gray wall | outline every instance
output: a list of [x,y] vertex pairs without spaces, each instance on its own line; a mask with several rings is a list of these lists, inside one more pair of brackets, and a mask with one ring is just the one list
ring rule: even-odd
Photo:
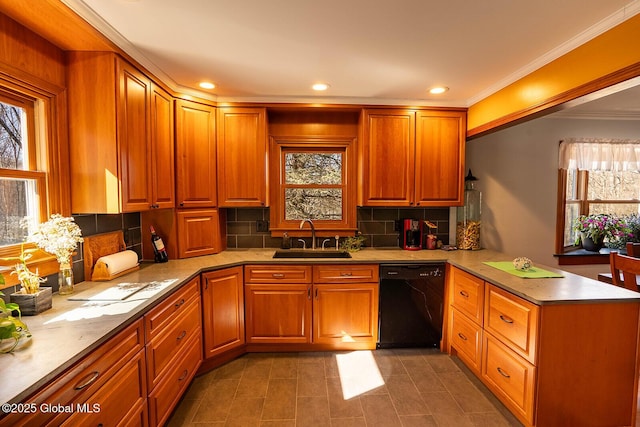
[[[467,166],[479,180],[477,186],[483,193],[482,224],[482,234],[481,239],[483,247],[505,252],[509,257],[528,256],[532,261],[551,266],[558,266],[557,260],[554,256],[557,183],[558,146],[560,140],[571,137],[640,138],[640,123],[629,120],[557,119],[549,117],[537,119],[482,137],[467,142],[466,151]],[[595,278],[598,272],[607,271],[608,265],[590,266],[562,266],[562,269]]]

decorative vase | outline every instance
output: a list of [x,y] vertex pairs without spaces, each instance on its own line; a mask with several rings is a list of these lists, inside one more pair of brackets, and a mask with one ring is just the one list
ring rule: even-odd
[[60,263],[60,270],[58,274],[58,281],[59,287],[58,291],[59,295],[68,295],[74,293],[74,282],[73,271],[69,263]]
[[21,315],[36,315],[52,307],[52,287],[40,287],[39,291],[35,293],[29,294],[21,292],[17,292],[10,294],[10,301],[19,305]]
[[583,249],[584,249],[591,252],[599,252],[601,248],[605,245],[603,239],[598,239],[600,240],[594,241],[591,237],[587,237],[585,233],[581,233],[581,242]]

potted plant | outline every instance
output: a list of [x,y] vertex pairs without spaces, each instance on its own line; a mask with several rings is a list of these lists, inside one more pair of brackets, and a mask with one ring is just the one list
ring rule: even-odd
[[[22,341],[31,338],[31,335],[26,324],[22,322],[20,308],[16,303],[6,303],[4,299],[0,298],[0,353],[8,353],[14,351]],[[4,280],[0,274],[0,284],[4,284]],[[14,311],[18,313],[17,318],[12,315]],[[0,297],[4,296],[0,290]]]
[[40,284],[46,281],[46,278],[41,278],[38,273],[38,269],[34,272],[29,269],[27,263],[36,249],[24,249],[24,242],[21,246],[21,254],[17,257],[2,258],[8,261],[13,260],[17,261],[11,274],[17,276],[21,286],[20,290],[10,294],[10,302],[16,304],[21,308],[21,314],[28,315],[36,315],[52,307],[52,289],[49,287],[40,287]]
[[582,215],[574,220],[574,228],[579,234],[576,240],[576,245],[581,244],[584,249],[591,251],[599,251],[604,245],[606,239],[609,244],[615,245],[617,241],[629,235],[630,229],[625,219],[617,217],[613,215],[601,214],[593,214],[589,215]]

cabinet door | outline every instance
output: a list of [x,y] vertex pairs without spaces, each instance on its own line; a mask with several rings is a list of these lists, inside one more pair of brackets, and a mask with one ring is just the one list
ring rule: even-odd
[[377,341],[378,313],[378,284],[331,284],[314,285],[313,323],[314,327],[313,342],[318,344],[363,343],[369,343],[373,349]]
[[414,180],[415,120],[415,112],[407,110],[365,110],[363,122],[363,145],[362,149],[363,165],[362,177],[363,195],[363,206],[413,206]]
[[462,204],[464,191],[463,187],[464,151],[466,125],[465,118],[467,113],[459,111],[434,111],[426,110],[417,112],[416,123],[415,205],[426,206],[449,206]]
[[311,343],[312,284],[246,284],[245,289],[246,343]]
[[267,167],[266,108],[227,108],[218,108],[217,123],[218,139],[217,143],[218,177],[218,187],[219,207],[258,207],[267,205]]
[[242,267],[236,267],[202,274],[203,282],[202,296],[203,306],[203,314],[204,358],[208,358],[244,344],[244,300],[243,271]]
[[204,210],[182,210],[177,212],[177,221],[178,257],[183,258],[219,253],[226,248],[226,218],[224,210],[220,211],[216,209],[208,209]]
[[215,107],[184,100],[176,100],[176,166],[177,186],[176,191],[178,206],[182,208],[188,208],[215,207],[217,203],[216,190],[216,155],[215,132]]
[[160,87],[153,85],[151,104],[152,177],[152,208],[174,208],[175,200],[174,196],[175,190],[174,181],[174,105],[172,97]]
[[146,210],[151,207],[152,179],[150,140],[150,113],[151,83],[149,79],[132,66],[122,61],[117,61],[119,80],[117,120],[120,169],[120,177],[122,193],[122,212],[128,212]]

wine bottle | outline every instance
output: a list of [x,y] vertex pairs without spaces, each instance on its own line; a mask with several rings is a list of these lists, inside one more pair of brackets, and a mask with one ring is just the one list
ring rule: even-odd
[[151,236],[151,241],[154,252],[155,262],[160,263],[168,261],[168,257],[166,249],[162,240],[160,236],[158,236],[153,226],[150,226]]

